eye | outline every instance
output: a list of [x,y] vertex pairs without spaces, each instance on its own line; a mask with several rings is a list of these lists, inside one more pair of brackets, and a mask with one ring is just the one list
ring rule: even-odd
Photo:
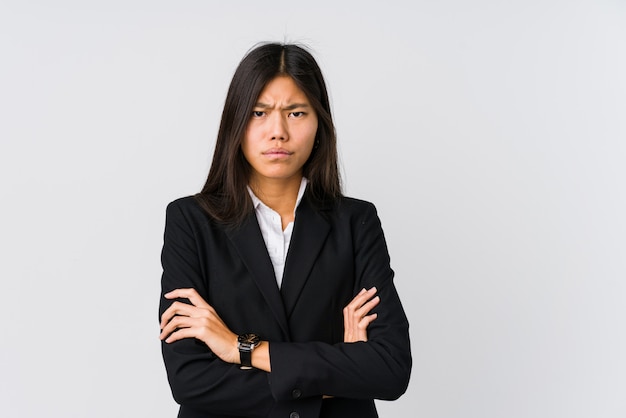
[[300,118],[304,116],[305,114],[305,112],[301,111],[294,111],[296,112],[292,112],[288,115],[294,118]]
[[265,112],[263,111],[253,111],[253,117],[258,118],[265,116]]

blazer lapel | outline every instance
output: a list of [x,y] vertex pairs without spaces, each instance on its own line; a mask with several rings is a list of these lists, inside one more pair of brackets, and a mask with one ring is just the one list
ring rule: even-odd
[[236,248],[244,264],[250,273],[267,302],[281,328],[289,339],[290,335],[282,299],[279,292],[272,264],[255,215],[253,211],[242,226],[236,229],[227,229],[226,233]]
[[289,317],[308,278],[311,270],[326,239],[330,230],[330,225],[310,204],[305,194],[297,210],[293,232],[286,260],[281,289],[281,293],[287,317]]

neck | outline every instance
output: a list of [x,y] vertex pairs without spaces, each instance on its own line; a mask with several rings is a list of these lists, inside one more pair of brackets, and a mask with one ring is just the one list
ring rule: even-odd
[[265,179],[251,178],[249,186],[257,197],[266,205],[281,215],[282,219],[293,219],[293,215],[302,177],[303,176],[299,175],[288,179]]

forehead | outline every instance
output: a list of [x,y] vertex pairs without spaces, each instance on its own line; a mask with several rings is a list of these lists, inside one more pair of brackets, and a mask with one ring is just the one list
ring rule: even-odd
[[261,102],[270,104],[273,102],[287,103],[296,102],[309,104],[309,102],[305,93],[300,89],[292,78],[288,76],[277,76],[266,84],[259,96],[258,102]]

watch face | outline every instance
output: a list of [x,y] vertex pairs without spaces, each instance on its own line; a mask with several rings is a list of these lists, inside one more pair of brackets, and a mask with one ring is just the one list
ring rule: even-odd
[[255,334],[249,333],[247,334],[243,334],[238,336],[238,342],[242,344],[248,344],[254,347],[255,346],[260,342],[260,337]]

